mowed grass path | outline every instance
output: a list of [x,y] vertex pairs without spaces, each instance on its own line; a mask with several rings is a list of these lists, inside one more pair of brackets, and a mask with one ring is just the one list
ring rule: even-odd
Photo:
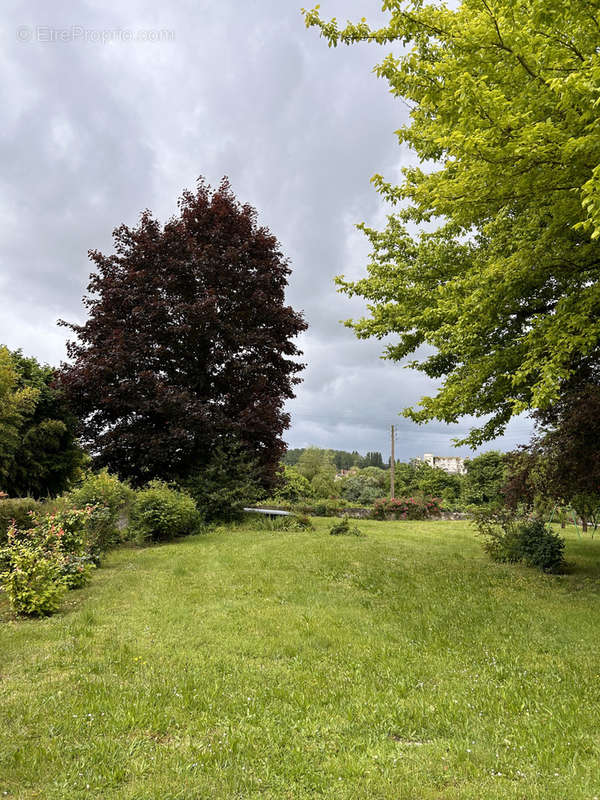
[[165,800],[204,798],[385,798],[390,800],[498,798],[588,800],[600,795],[600,590],[600,541],[569,539],[568,557],[577,565],[568,577],[550,577],[522,568],[489,564],[468,523],[361,523],[367,538],[329,537],[330,520],[317,520],[316,532],[278,532],[226,529],[148,549],[123,549],[112,554],[86,590],[70,594],[67,609],[52,619],[0,624],[0,797],[73,800],[87,797]]

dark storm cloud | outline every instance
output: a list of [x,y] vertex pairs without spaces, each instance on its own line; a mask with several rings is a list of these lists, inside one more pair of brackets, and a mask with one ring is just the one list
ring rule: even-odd
[[[90,270],[86,255],[88,248],[111,249],[111,230],[123,221],[131,225],[146,206],[163,220],[175,211],[177,196],[201,174],[214,185],[227,173],[238,198],[256,205],[261,219],[278,237],[293,266],[289,302],[304,311],[311,328],[302,341],[308,366],[296,400],[289,405],[294,419],[288,437],[291,447],[312,444],[359,450],[386,449],[389,424],[399,426],[399,450],[406,458],[427,451],[450,453],[452,437],[463,433],[470,425],[416,427],[396,414],[433,387],[423,376],[381,360],[379,342],[359,342],[338,321],[361,313],[361,304],[336,294],[331,278],[342,272],[355,277],[363,270],[368,247],[353,225],[360,220],[381,225],[386,213],[368,180],[377,171],[394,178],[408,155],[399,149],[393,132],[405,121],[406,109],[370,71],[380,55],[371,47],[330,50],[314,31],[305,31],[297,0],[273,0],[158,3],[154,0],[73,3],[12,2],[5,16],[2,49],[0,156],[2,160],[0,211],[0,341],[57,364],[64,356],[64,330],[54,326],[57,318],[82,319],[81,300]],[[326,0],[323,13],[344,19],[376,15],[378,4],[368,0]],[[37,28],[74,31],[75,41],[47,41]],[[517,421],[502,447],[527,437],[528,424]],[[126,41],[121,30],[134,39],[142,32],[156,32],[156,41]]]

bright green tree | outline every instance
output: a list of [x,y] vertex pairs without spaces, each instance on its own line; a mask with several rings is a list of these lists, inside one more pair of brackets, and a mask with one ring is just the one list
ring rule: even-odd
[[12,496],[32,495],[36,497],[59,494],[77,477],[85,457],[77,442],[75,434],[77,421],[65,403],[62,392],[54,386],[55,371],[50,367],[41,365],[33,358],[25,358],[20,351],[12,352],[0,346],[0,489]]
[[295,467],[300,474],[310,481],[318,474],[322,473],[328,476],[333,482],[336,472],[336,468],[333,459],[333,454],[331,450],[327,450],[315,447],[309,447],[304,449]]
[[309,497],[311,494],[311,485],[307,479],[293,467],[284,464],[280,484],[274,493],[274,499],[282,501],[295,502],[300,499]]
[[39,391],[30,387],[20,387],[18,376],[10,351],[3,345],[0,349],[0,490],[6,490],[10,471],[14,467],[16,455],[22,439],[22,431],[26,421],[32,415],[39,395]]
[[397,340],[386,349],[386,357],[400,362],[417,353],[410,365],[442,383],[438,392],[404,413],[419,423],[436,418],[453,424],[463,415],[492,416],[464,440],[474,446],[499,434],[512,416],[530,408],[544,408],[560,395],[565,382],[600,354],[600,6],[588,0],[465,0],[455,9],[422,0],[386,0],[387,25],[374,29],[365,20],[342,28],[321,19],[317,9],[305,13],[307,26],[317,26],[330,45],[372,42],[388,48],[376,71],[410,109],[410,121],[398,131],[399,141],[413,150],[420,164],[404,168],[402,184],[395,186],[376,175],[373,180],[383,198],[396,206],[383,232],[361,226],[373,245],[367,278],[353,282],[338,278],[341,291],[367,299],[370,316],[348,323],[360,338],[395,335]]
[[339,482],[336,482],[334,477],[335,473],[332,473],[331,470],[325,468],[316,473],[310,482],[311,492],[314,497],[320,499],[339,496],[341,488]]
[[505,455],[497,451],[489,451],[466,461],[465,464],[467,472],[463,483],[463,497],[465,502],[480,505],[484,505],[492,503],[499,503],[503,501],[502,489],[506,481]]
[[460,494],[463,480],[461,475],[448,473],[442,469],[437,467],[433,467],[426,463],[422,462],[417,465],[415,469],[415,484],[418,491],[426,495],[442,497],[448,500],[457,500]]

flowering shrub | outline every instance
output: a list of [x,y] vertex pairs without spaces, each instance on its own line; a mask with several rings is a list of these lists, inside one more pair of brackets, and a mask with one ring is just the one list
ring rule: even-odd
[[381,498],[375,501],[372,513],[372,517],[376,519],[397,519],[420,520],[437,516],[441,513],[442,507],[442,501],[440,498],[428,496],[416,496],[418,497],[398,498]]
[[97,559],[96,546],[89,527],[99,509],[93,505],[84,509],[63,509],[50,514],[30,513],[30,527],[18,527],[13,522],[7,533],[7,545],[0,553],[0,581],[8,596],[11,606],[16,613],[41,615],[53,613],[58,607],[64,590],[82,587],[89,582],[94,565]]
[[13,537],[16,530],[12,527],[9,531],[9,545],[6,549],[10,551],[9,568],[0,574],[0,580],[9,600],[11,607],[16,613],[24,615],[41,616],[52,614],[59,608],[67,587],[62,574],[62,564],[54,552],[46,553],[42,548]]

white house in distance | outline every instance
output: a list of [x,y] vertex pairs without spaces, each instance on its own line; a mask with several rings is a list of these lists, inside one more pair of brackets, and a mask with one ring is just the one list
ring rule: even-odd
[[465,474],[466,470],[463,458],[456,456],[445,456],[447,457],[436,456],[432,454],[425,453],[422,460],[430,466],[441,469],[450,474]]

